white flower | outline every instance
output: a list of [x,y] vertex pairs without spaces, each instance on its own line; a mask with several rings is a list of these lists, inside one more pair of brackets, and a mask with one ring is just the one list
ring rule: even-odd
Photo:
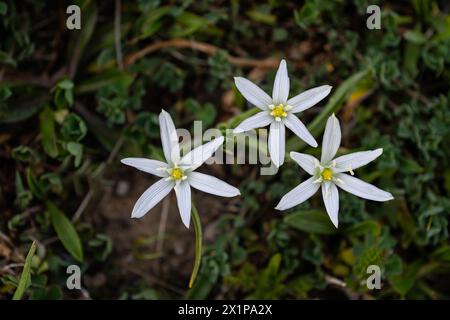
[[[290,152],[290,157],[312,177],[305,181],[289,192],[282,198],[276,207],[279,210],[285,210],[297,205],[305,201],[315,194],[321,186],[325,207],[330,218],[334,225],[338,228],[339,195],[337,186],[346,191],[362,198],[377,201],[385,201],[392,200],[393,196],[388,192],[382,190],[353,176],[353,170],[363,166],[374,160],[381,155],[383,150],[380,148],[375,150],[358,152],[349,154],[333,159],[340,145],[341,139],[341,132],[338,119],[333,114],[327,121],[322,144],[322,152],[320,161],[313,156],[296,152]],[[348,171],[351,175],[344,173]]]
[[176,194],[178,207],[180,212],[181,218],[185,226],[189,228],[191,212],[191,187],[209,193],[225,197],[232,197],[240,194],[238,189],[215,177],[194,171],[214,153],[223,143],[225,137],[222,136],[211,141],[192,150],[184,156],[180,158],[180,150],[175,127],[170,115],[166,111],[162,110],[159,116],[160,129],[163,152],[167,163],[155,160],[143,158],[124,158],[121,162],[142,171],[152,174],[161,178],[144,192],[135,204],[132,213],[132,218],[139,218],[143,216],[174,189]]
[[308,144],[317,148],[317,143],[306,127],[294,114],[305,110],[313,106],[327,96],[330,93],[332,86],[326,85],[310,89],[288,100],[290,84],[287,70],[286,61],[282,60],[278,69],[275,80],[272,93],[272,98],[256,85],[247,79],[240,77],[235,77],[235,83],[238,89],[241,93],[248,101],[262,110],[262,111],[240,123],[234,130],[234,133],[241,133],[249,130],[266,126],[270,124],[269,138],[269,152],[273,163],[278,167],[283,164],[285,155],[285,125],[299,137]]

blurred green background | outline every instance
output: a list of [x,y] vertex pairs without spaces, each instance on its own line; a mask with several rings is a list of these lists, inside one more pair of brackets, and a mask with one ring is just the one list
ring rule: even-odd
[[[24,299],[122,299],[205,298],[302,299],[306,298],[383,299],[450,299],[450,252],[448,219],[450,212],[450,93],[450,2],[419,0],[409,1],[236,1],[62,1],[0,0],[0,300],[13,298],[32,241],[36,241],[36,252],[26,265],[32,276],[24,283]],[[155,180],[150,176],[119,164],[126,155],[153,158],[161,155],[158,118],[161,107],[170,112],[177,127],[191,129],[194,120],[201,120],[206,127],[233,128],[251,108],[234,87],[233,76],[246,76],[270,92],[280,58],[288,60],[292,95],[323,83],[334,86],[329,97],[300,116],[320,142],[327,115],[337,112],[344,135],[339,153],[384,147],[384,154],[373,163],[356,171],[358,176],[394,194],[395,201],[375,203],[341,192],[339,230],[332,228],[319,195],[283,214],[273,209],[280,198],[308,175],[289,160],[274,176],[260,176],[259,165],[202,166],[201,171],[212,173],[241,189],[242,197],[227,199],[199,193],[194,194],[203,226],[205,247],[200,275],[191,291],[186,288],[194,259],[194,231],[182,227],[173,195],[139,221],[130,218],[132,206],[142,192]],[[66,289],[67,265],[78,264],[82,272],[82,290]],[[366,287],[367,265],[378,264],[382,271],[382,289],[370,290]],[[81,30],[66,29],[66,7],[72,3],[81,6]],[[373,3],[381,7],[381,30],[368,30],[366,8]],[[286,150],[303,151],[317,156],[320,151],[306,147],[290,133]]]

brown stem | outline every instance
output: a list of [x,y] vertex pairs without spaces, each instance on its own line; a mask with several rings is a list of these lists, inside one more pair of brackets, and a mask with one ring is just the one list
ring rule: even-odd
[[[159,41],[149,45],[140,50],[125,57],[125,66],[128,66],[134,63],[138,60],[146,55],[159,50],[167,48],[188,48],[199,51],[208,55],[212,55],[221,50],[220,48],[207,43],[184,39],[170,39],[172,40]],[[258,60],[236,57],[231,55],[227,55],[227,60],[233,65],[240,67],[254,67],[272,69],[278,68],[279,59],[272,57],[260,60]]]

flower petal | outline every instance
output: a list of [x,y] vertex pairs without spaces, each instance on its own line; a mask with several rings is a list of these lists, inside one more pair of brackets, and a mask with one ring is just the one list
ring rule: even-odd
[[159,116],[160,130],[161,139],[164,155],[168,163],[177,163],[180,158],[179,139],[172,119],[168,113],[164,110],[162,110]]
[[320,187],[320,183],[312,183],[315,179],[313,176],[293,189],[284,196],[282,198],[278,204],[275,209],[280,210],[285,210],[295,206],[305,201],[315,194]]
[[232,197],[240,195],[240,190],[236,188],[225,182],[213,176],[197,172],[193,172],[189,174],[188,180],[189,184],[194,188],[204,192],[220,196],[227,197]]
[[314,175],[317,167],[319,166],[319,161],[314,157],[310,155],[302,153],[294,152],[290,152],[290,157],[303,169],[310,175]]
[[233,131],[233,133],[239,133],[244,132],[249,130],[266,126],[272,122],[273,121],[273,117],[271,117],[268,111],[262,111],[246,119],[239,124]]
[[132,218],[139,218],[143,216],[164,198],[173,189],[174,185],[174,181],[167,181],[164,178],[159,180],[147,189],[140,197],[135,204],[132,213]]
[[268,147],[270,155],[272,161],[276,167],[280,167],[284,163],[285,151],[285,128],[284,124],[280,121],[273,121],[270,126],[268,141],[269,141]]
[[324,182],[326,183],[322,183],[322,195],[326,210],[332,222],[337,229],[338,227],[338,222],[339,200],[339,194],[338,189],[334,183],[328,182]]
[[322,143],[321,163],[324,164],[332,160],[336,153],[340,145],[341,139],[341,131],[339,122],[333,113],[328,119],[326,125]]
[[317,147],[318,145],[315,139],[314,138],[303,123],[294,115],[292,113],[288,113],[287,118],[286,116],[283,120],[284,124],[295,134],[301,139],[311,146],[313,147]]
[[332,87],[328,85],[322,85],[324,86],[317,87],[307,90],[292,98],[287,101],[287,105],[294,107],[291,112],[296,113],[303,111],[313,106],[319,102],[327,96],[331,92]]
[[177,203],[180,213],[181,218],[184,225],[188,228],[190,224],[191,210],[191,188],[188,182],[185,180],[176,184],[174,189],[176,194],[177,199]]
[[241,77],[235,77],[234,79],[237,87],[240,92],[246,99],[248,101],[252,104],[263,110],[267,110],[269,105],[273,103],[269,95],[267,94],[255,84],[249,80]]
[[197,147],[192,150],[183,157],[179,163],[180,166],[185,166],[192,170],[194,170],[197,168],[213,155],[216,150],[222,145],[225,137],[221,136],[203,145]]
[[281,104],[286,104],[289,93],[290,85],[287,68],[286,62],[283,58],[280,63],[279,67],[277,71],[274,83],[272,95],[274,105]]
[[343,173],[339,173],[334,176],[339,179],[334,183],[345,191],[355,195],[362,198],[371,200],[376,201],[386,201],[394,199],[391,193],[385,191],[378,188],[373,185],[363,181],[359,179]]
[[336,165],[335,172],[342,172],[351,171],[365,165],[379,157],[383,152],[382,148],[377,149],[369,151],[365,151],[357,152],[338,157],[338,158],[334,159]]
[[151,159],[141,158],[126,158],[121,160],[122,163],[126,165],[131,166],[137,169],[151,174],[159,177],[163,177],[167,176],[165,170],[161,170],[161,168],[167,168],[168,166],[166,163],[159,161]]

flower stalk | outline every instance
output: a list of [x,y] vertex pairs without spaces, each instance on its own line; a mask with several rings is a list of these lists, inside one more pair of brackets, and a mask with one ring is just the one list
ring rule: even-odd
[[189,288],[192,288],[197,276],[200,267],[202,255],[202,239],[203,237],[202,232],[202,228],[200,219],[198,211],[196,207],[192,201],[192,219],[194,227],[195,237],[195,257],[194,266],[190,278],[189,284]]

